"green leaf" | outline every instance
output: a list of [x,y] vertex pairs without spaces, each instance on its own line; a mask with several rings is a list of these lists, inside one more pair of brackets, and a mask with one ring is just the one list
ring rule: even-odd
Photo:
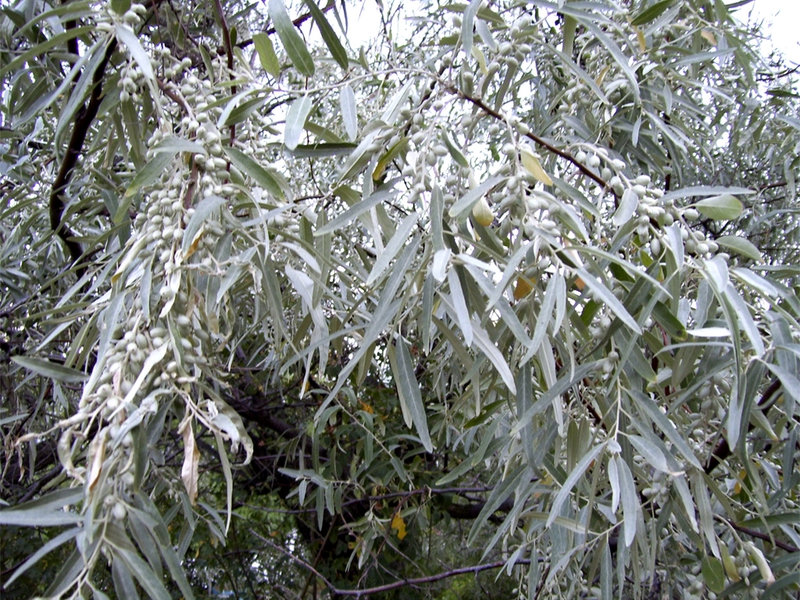
[[309,96],[304,95],[293,102],[287,113],[284,136],[285,144],[289,150],[294,150],[297,146],[301,138],[305,123],[313,106],[313,102]]
[[284,199],[285,195],[283,190],[275,176],[266,168],[262,166],[252,158],[236,148],[230,147],[226,147],[225,151],[231,162],[243,172],[248,175],[258,184],[274,196],[280,199]]
[[620,495],[623,512],[624,522],[623,527],[624,538],[626,547],[630,547],[636,537],[637,523],[641,516],[641,508],[633,477],[629,467],[624,459],[618,455],[613,458],[616,461],[619,478],[620,488]]
[[483,526],[500,506],[517,488],[522,480],[524,475],[529,472],[527,465],[520,465],[503,480],[500,484],[496,485],[486,502],[470,530],[466,545],[471,545],[476,537],[480,532]]
[[124,44],[146,78],[154,82],[155,77],[149,55],[142,46],[136,34],[126,25],[117,22],[116,29],[116,33],[118,40]]
[[152,600],[172,600],[159,577],[155,574],[148,564],[143,560],[133,551],[126,548],[117,547],[116,551],[112,553],[124,563],[127,568],[128,572],[132,573],[143,589]]
[[636,321],[630,314],[620,300],[604,285],[596,278],[583,268],[581,267],[575,270],[586,285],[592,292],[597,300],[599,300],[606,304],[618,318],[636,334],[641,334],[642,330]]
[[758,356],[763,356],[766,350],[763,339],[747,304],[733,285],[729,283],[724,290],[724,295],[732,307],[739,318],[740,323]]
[[387,183],[372,194],[372,195],[351,207],[315,231],[313,236],[318,236],[333,232],[337,230],[350,222],[361,214],[376,206],[382,202],[395,196],[400,192]]
[[452,157],[461,167],[469,168],[469,163],[467,159],[460,149],[456,145],[447,131],[443,129],[442,134],[442,138]]
[[17,71],[24,64],[56,47],[63,45],[70,40],[96,32],[95,26],[84,26],[69,29],[53,37],[25,52],[0,69],[0,79],[4,79],[9,73]]
[[673,475],[679,475],[670,468],[666,457],[660,448],[654,443],[640,436],[629,434],[627,437],[631,443],[644,458],[646,463],[659,471]]
[[397,342],[395,347],[396,361],[395,375],[399,397],[403,410],[404,416],[409,415],[406,419],[407,426],[410,418],[418,433],[421,441],[427,452],[433,452],[433,447],[428,428],[425,407],[423,402],[419,384],[415,375],[414,367],[410,353],[402,336],[398,336]]
[[182,246],[183,254],[186,255],[193,244],[196,235],[207,218],[218,209],[226,204],[226,200],[221,197],[212,195],[206,198],[203,198],[195,208],[195,211],[186,226],[182,240]]
[[[761,600],[770,600],[773,598],[791,598],[791,594],[795,592],[798,586],[800,586],[800,572],[794,572],[783,576],[777,579],[775,582],[768,586],[760,596]],[[793,589],[787,593],[781,594],[781,592],[791,585]]]
[[88,376],[82,372],[55,362],[39,358],[23,356],[13,356],[12,360],[21,366],[39,375],[50,378],[56,381],[67,383],[75,383],[85,381]]
[[367,287],[372,286],[388,267],[390,262],[394,259],[410,236],[411,232],[416,224],[419,217],[419,213],[411,212],[398,227],[395,233],[375,262],[366,282]]
[[461,35],[463,48],[466,55],[470,57],[473,43],[473,29],[475,16],[483,0],[471,0],[463,14]]
[[632,19],[631,24],[633,26],[639,26],[650,22],[654,20],[664,12],[670,5],[674,4],[675,0],[663,0],[641,10],[640,10],[636,16]]
[[705,584],[711,591],[717,594],[722,593],[725,587],[725,583],[726,579],[723,565],[718,558],[711,556],[705,556],[701,564],[701,570]]
[[141,188],[151,184],[161,175],[165,168],[172,160],[177,150],[173,151],[166,150],[157,154],[134,176],[125,193],[125,197],[129,198],[135,195]]
[[66,512],[59,510],[28,509],[24,510],[20,509],[8,509],[4,510],[0,510],[0,525],[13,526],[36,527],[41,527],[71,525],[81,522],[83,520],[82,516],[76,513]]
[[[515,395],[517,390],[513,375],[503,355],[489,337],[487,332],[476,321],[472,320],[471,326],[475,342],[478,347],[490,360],[508,388],[510,393]],[[450,272],[455,272],[452,268]]]
[[488,179],[473,189],[456,201],[450,209],[448,214],[452,218],[462,221],[466,219],[470,213],[474,204],[494,187],[507,179],[503,176],[496,176]]
[[307,48],[306,44],[296,29],[290,17],[282,0],[268,0],[268,11],[277,32],[290,59],[297,70],[306,77],[312,77],[315,72],[313,59]]
[[327,143],[309,144],[305,145],[301,144],[297,146],[290,152],[292,156],[299,158],[323,158],[328,157],[349,155],[356,146],[350,143],[337,142],[339,143]]
[[278,78],[280,74],[280,62],[275,52],[274,47],[270,38],[266,33],[260,32],[253,35],[253,42],[261,65],[264,70],[275,78]]
[[313,0],[304,0],[304,1],[319,29],[322,37],[336,62],[346,71],[349,67],[349,63],[346,51],[328,22],[323,12]]
[[131,0],[111,0],[110,5],[113,11],[118,15],[122,15],[130,9],[131,5]]
[[627,392],[641,412],[650,417],[650,418],[667,438],[670,440],[680,453],[688,462],[698,469],[703,469],[701,464],[679,430],[674,425],[659,409],[655,402],[643,394],[629,389]]
[[736,197],[729,193],[725,193],[698,202],[694,205],[701,214],[713,220],[732,220],[737,218],[743,213],[743,205]]
[[628,222],[635,212],[639,202],[639,197],[632,189],[628,188],[624,192],[618,208],[615,212],[612,219],[613,223],[618,227],[620,227]]
[[595,460],[605,448],[605,444],[600,444],[593,447],[578,463],[567,477],[558,493],[553,501],[547,521],[546,526],[549,528],[560,514],[561,508],[568,498],[572,490]]
[[355,141],[358,133],[358,120],[355,94],[349,83],[342,87],[340,94],[340,104],[345,130],[350,141]]
[[755,261],[761,261],[762,257],[761,253],[753,243],[743,237],[732,235],[725,235],[714,239],[714,241],[721,246],[727,248]]
[[203,144],[174,136],[169,136],[152,147],[153,154],[157,154],[165,152],[170,153],[171,156],[180,152],[186,152],[194,154],[202,154],[207,155],[207,150]]

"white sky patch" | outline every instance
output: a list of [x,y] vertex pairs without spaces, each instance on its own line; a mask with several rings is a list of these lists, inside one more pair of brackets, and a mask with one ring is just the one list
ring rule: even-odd
[[800,2],[796,0],[755,0],[751,3],[738,9],[736,17],[745,22],[750,18],[754,22],[763,21],[765,25],[765,35],[764,50],[768,51],[773,47],[782,52],[786,57],[789,63],[800,64]]

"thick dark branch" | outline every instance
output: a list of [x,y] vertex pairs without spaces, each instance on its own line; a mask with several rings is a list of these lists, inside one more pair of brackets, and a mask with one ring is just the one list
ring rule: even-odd
[[[112,39],[107,46],[105,55],[93,75],[92,90],[89,100],[78,112],[69,143],[58,173],[52,187],[49,202],[51,229],[62,239],[68,250],[73,264],[78,264],[83,254],[82,246],[73,239],[75,233],[62,221],[65,204],[65,191],[71,180],[74,169],[81,154],[86,137],[99,109],[102,99],[102,82],[107,65],[116,48],[116,39]],[[79,274],[84,270],[80,267]]]
[[773,539],[773,537],[765,533],[746,527],[739,525],[734,522],[729,520],[728,523],[736,530],[749,536],[763,540],[768,542],[779,548],[791,553],[800,552],[800,549],[791,544],[778,540]]
[[[726,439],[722,438],[714,449],[705,466],[705,473],[710,474],[717,466],[731,455],[732,451]],[[775,394],[780,390],[781,386],[780,380],[776,378],[764,392],[758,402],[758,408],[766,413],[773,404],[769,402]],[[752,425],[748,428],[752,430]]]

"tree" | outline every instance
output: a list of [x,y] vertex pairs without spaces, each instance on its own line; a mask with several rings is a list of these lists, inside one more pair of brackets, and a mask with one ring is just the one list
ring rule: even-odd
[[380,3],[380,31],[358,43],[359,3],[118,0],[108,2],[23,0],[3,7],[0,70],[2,81],[2,433],[1,567],[6,596],[165,598],[234,592],[237,597],[628,598],[798,597],[800,530],[798,518],[798,327],[796,189],[800,120],[795,71],[757,51],[757,29],[741,25],[734,16],[747,2],[712,0],[603,0]]

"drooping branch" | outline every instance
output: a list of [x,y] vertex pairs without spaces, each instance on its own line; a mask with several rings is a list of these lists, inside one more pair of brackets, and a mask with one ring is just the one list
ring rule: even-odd
[[[50,223],[51,229],[62,239],[68,250],[73,264],[78,264],[83,254],[83,250],[80,244],[73,239],[75,235],[69,226],[63,222],[63,214],[66,204],[65,199],[66,189],[71,181],[74,169],[81,154],[89,130],[98,112],[102,99],[102,83],[107,65],[116,48],[116,39],[112,38],[107,45],[104,57],[97,66],[92,78],[92,89],[89,100],[79,109],[68,145],[57,176],[52,186],[49,201]],[[78,270],[79,276],[84,271],[80,266]]]

